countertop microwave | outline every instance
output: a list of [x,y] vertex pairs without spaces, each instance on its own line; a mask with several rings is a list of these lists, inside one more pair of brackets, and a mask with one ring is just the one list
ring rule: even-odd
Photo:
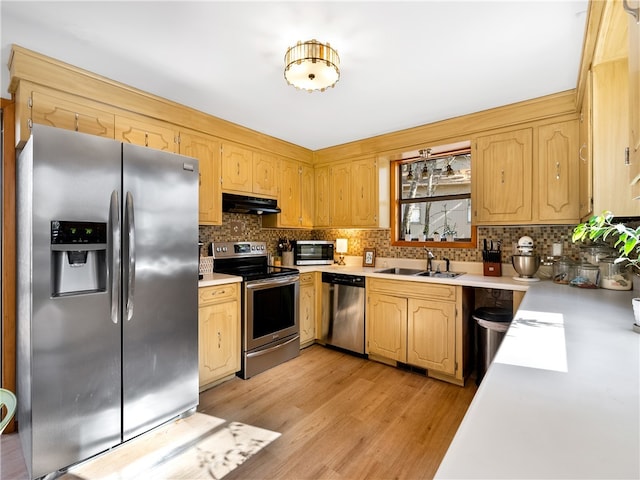
[[334,263],[334,242],[330,241],[316,240],[298,240],[293,243],[294,259],[295,265],[329,265]]

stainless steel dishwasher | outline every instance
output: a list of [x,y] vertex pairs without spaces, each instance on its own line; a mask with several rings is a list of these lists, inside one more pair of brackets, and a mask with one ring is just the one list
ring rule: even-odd
[[322,277],[322,324],[321,341],[325,344],[341,348],[364,356],[365,350],[365,276],[323,272]]

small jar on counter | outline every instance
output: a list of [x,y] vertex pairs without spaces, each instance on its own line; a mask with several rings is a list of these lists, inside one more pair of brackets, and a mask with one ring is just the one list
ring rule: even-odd
[[557,260],[553,264],[553,282],[559,284],[568,284],[575,276],[575,264],[573,260],[568,257],[564,256]]
[[582,288],[591,288],[593,289],[598,288],[600,277],[600,270],[598,266],[586,262],[582,262],[576,266],[576,276],[570,281],[570,285]]
[[601,281],[600,285],[602,288],[614,290],[630,290],[633,284],[631,275],[627,268],[628,264],[626,261],[616,262],[616,257],[607,257],[600,260],[599,266],[601,275]]

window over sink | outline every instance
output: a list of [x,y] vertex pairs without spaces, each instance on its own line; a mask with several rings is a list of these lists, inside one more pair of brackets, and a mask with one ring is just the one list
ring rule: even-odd
[[401,245],[418,243],[433,246],[474,248],[475,244],[476,228],[472,225],[471,184],[472,168],[470,142],[466,141],[453,144],[434,147],[428,147],[403,154],[401,159],[392,160],[392,187],[394,210],[394,244]]

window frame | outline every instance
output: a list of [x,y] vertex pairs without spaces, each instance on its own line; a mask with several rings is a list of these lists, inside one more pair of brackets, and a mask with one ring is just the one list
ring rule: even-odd
[[[420,161],[420,157],[403,158],[390,161],[390,192],[391,196],[390,200],[391,210],[390,214],[391,238],[391,245],[395,246],[441,248],[476,248],[477,236],[477,227],[474,223],[472,215],[472,220],[470,232],[471,237],[469,241],[428,241],[416,240],[406,241],[400,234],[400,223],[402,220],[402,205],[410,203],[427,203],[419,201],[426,197],[421,197],[409,199],[401,200],[401,187],[400,183],[401,175],[400,171],[403,165],[410,164]],[[437,201],[452,199],[459,199],[460,195],[446,195],[438,197]],[[473,192],[471,191],[468,197],[464,194],[471,202],[471,207],[473,211]],[[471,190],[473,189],[473,172],[472,177]],[[446,152],[449,153],[460,153],[458,152]]]

